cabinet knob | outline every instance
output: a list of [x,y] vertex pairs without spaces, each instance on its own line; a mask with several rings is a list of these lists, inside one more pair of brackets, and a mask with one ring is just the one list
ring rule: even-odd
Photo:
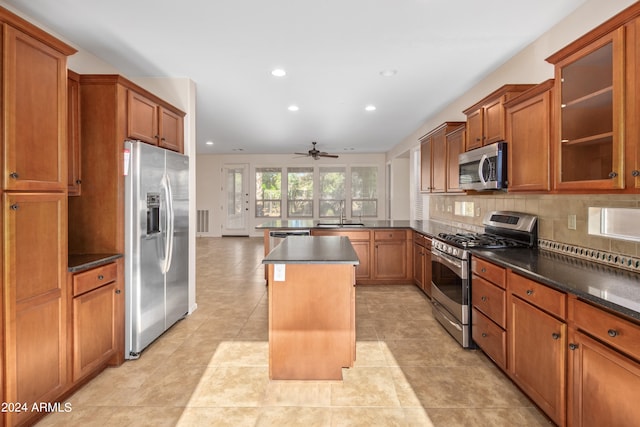
[[115,292],[116,294],[120,294],[121,292],[121,290],[120,289],[116,289]]
[[579,345],[574,343],[570,343],[569,345],[569,349],[572,350],[576,350],[579,346]]
[[166,138],[164,137],[161,138],[162,141],[166,141]]
[[615,337],[619,334],[618,333],[615,329],[609,329],[608,332],[607,332],[610,337]]
[[529,288],[526,292],[527,295],[529,296],[533,295],[534,291],[530,289]]
[[615,172],[610,172],[608,176],[610,177],[608,178],[614,178],[618,176],[619,175]]
[[486,338],[488,336],[486,332],[485,334],[484,332],[480,335],[484,338]]
[[16,172],[11,172],[9,175],[9,177],[13,179],[17,179],[19,178],[19,174]]
[[79,179],[77,179],[75,182],[75,184],[79,185],[83,182]]
[[157,139],[161,137],[159,135],[155,135],[154,138]]
[[486,273],[486,268],[484,267],[482,267],[481,270],[482,273]]
[[632,176],[635,177],[636,177],[640,176],[640,171],[636,170],[633,170],[632,172]]
[[17,204],[12,204],[11,206],[10,204],[10,209],[14,211],[18,210],[19,209],[19,205]]
[[98,275],[98,280],[103,280],[104,278],[104,276],[102,275]]
[[485,302],[487,301],[487,297],[486,296],[482,296],[481,299],[484,303]]
[[552,333],[552,339],[554,340],[558,340],[560,338],[560,334],[556,333]]

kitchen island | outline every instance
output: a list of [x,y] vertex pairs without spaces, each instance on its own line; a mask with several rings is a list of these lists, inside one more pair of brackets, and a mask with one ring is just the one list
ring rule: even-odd
[[360,262],[348,238],[335,236],[286,238],[261,261],[268,268],[269,284],[269,379],[280,380],[341,380],[343,367],[352,367],[355,357],[355,267]]

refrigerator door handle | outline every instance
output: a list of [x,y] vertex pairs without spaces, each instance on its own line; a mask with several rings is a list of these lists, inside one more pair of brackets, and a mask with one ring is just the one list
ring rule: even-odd
[[164,175],[162,181],[162,186],[165,193],[166,207],[167,209],[166,214],[167,222],[165,248],[165,259],[162,268],[163,275],[169,271],[172,262],[173,244],[174,222],[173,203],[170,179],[168,175]]

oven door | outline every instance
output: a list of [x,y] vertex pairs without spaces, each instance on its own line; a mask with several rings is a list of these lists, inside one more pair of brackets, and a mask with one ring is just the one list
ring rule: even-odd
[[432,297],[438,304],[442,306],[459,322],[464,325],[469,324],[469,301],[470,303],[468,272],[468,264],[467,260],[458,259],[442,252],[436,249],[432,249]]

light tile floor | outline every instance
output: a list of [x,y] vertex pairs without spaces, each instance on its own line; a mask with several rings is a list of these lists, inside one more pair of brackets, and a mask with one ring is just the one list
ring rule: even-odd
[[369,286],[356,288],[357,358],[354,368],[344,370],[344,381],[270,381],[268,377],[268,317],[267,292],[261,260],[263,256],[262,238],[198,238],[197,243],[197,310],[175,326],[143,352],[140,359],[106,370],[68,399],[72,406],[72,412],[47,415],[38,426],[271,426],[541,426],[550,424],[536,407],[479,351],[463,350],[432,318],[428,299],[414,286]]

